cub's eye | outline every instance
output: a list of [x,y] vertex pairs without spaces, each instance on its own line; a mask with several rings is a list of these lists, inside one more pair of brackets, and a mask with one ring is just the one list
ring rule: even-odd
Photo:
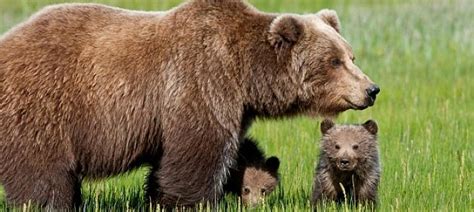
[[339,145],[335,145],[335,149],[340,149],[340,146]]
[[250,193],[250,189],[248,188],[244,188],[243,192],[245,196],[246,195]]
[[261,194],[265,194],[266,193],[266,189],[261,189]]
[[332,59],[331,62],[332,66],[337,67],[341,65],[342,65],[342,61],[340,59],[336,58],[334,59]]
[[360,147],[357,145],[353,145],[353,149],[356,150]]

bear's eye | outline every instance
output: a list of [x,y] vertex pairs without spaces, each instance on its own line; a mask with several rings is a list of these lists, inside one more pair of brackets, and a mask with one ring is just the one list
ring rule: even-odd
[[250,193],[250,189],[248,188],[244,188],[244,192],[243,190],[244,195],[246,195]]
[[353,145],[353,149],[356,150],[360,147],[357,145]]
[[337,67],[341,65],[342,65],[342,61],[340,59],[336,58],[334,59],[332,59],[331,62],[332,66]]
[[261,194],[265,194],[266,193],[266,189],[261,189]]
[[339,145],[335,145],[335,149],[340,149],[340,146]]

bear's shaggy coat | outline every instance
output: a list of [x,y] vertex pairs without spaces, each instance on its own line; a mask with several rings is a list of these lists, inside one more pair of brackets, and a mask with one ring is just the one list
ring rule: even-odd
[[237,156],[238,145],[255,117],[280,117],[304,113],[316,115],[335,115],[348,109],[363,109],[372,105],[378,90],[353,62],[354,57],[350,46],[339,33],[340,25],[335,11],[326,10],[307,15],[262,13],[243,1],[233,0],[191,0],[167,12],[138,12],[94,4],[61,4],[47,7],[0,37],[0,182],[5,188],[7,201],[12,204],[32,203],[55,208],[70,208],[81,203],[81,183],[84,178],[102,178],[122,173],[145,164],[152,165],[147,184],[147,200],[165,205],[192,205],[201,201],[214,203],[221,198],[228,173]]
[[349,203],[367,203],[374,207],[377,200],[377,191],[380,178],[380,167],[377,134],[378,129],[377,125],[374,121],[370,120],[361,125],[335,125],[331,120],[324,120],[321,125],[321,131],[323,135],[321,142],[321,151],[314,181],[314,188],[312,201],[315,205],[323,200],[331,200],[340,203],[346,201]]

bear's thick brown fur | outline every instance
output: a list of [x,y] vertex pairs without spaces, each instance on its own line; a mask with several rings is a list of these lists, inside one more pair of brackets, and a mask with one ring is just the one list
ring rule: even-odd
[[0,37],[0,182],[4,185],[8,202],[14,204],[31,202],[44,206],[67,208],[81,202],[80,188],[83,178],[101,178],[125,172],[146,163],[153,167],[148,178],[147,199],[165,205],[192,205],[201,201],[215,203],[222,195],[229,169],[235,161],[239,143],[255,117],[279,117],[304,113],[319,115],[335,115],[348,109],[363,109],[373,104],[378,88],[359,69],[353,62],[354,57],[350,46],[339,33],[339,21],[334,11],[325,10],[307,15],[262,13],[245,2],[234,0],[192,0],[166,12],[138,12],[94,4],[64,4],[47,7]]
[[315,205],[324,200],[331,200],[339,203],[346,202],[355,204],[360,203],[368,204],[371,206],[375,206],[377,199],[377,191],[380,178],[380,167],[377,137],[378,126],[375,121],[370,120],[360,125],[335,125],[331,120],[324,120],[321,125],[321,131],[323,135],[321,142],[321,151],[314,181],[314,187],[312,201]]
[[261,203],[267,195],[273,192],[279,181],[279,175],[278,170],[280,163],[279,159],[277,157],[273,156],[266,158],[264,153],[257,144],[256,141],[250,138],[245,138],[239,146],[238,155],[236,161],[236,165],[230,169],[230,175],[224,187],[224,191],[233,193],[239,195],[244,205],[253,207]]

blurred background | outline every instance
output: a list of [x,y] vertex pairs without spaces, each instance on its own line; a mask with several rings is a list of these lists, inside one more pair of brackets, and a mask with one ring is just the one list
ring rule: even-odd
[[[358,1],[340,0],[252,0],[248,1],[262,11],[292,13],[314,13],[323,8],[331,8],[337,11],[342,24],[342,34],[353,47],[357,59],[355,63],[381,87],[381,93],[374,107],[361,111],[348,111],[337,118],[338,123],[359,123],[371,118],[379,122],[379,140],[383,167],[382,180],[379,190],[380,210],[385,211],[474,211],[473,193],[474,189],[473,170],[474,158],[474,2],[470,0],[406,0],[362,0]],[[264,210],[309,210],[309,198],[311,194],[315,164],[319,153],[319,120],[302,117],[280,120],[258,120],[251,129],[250,135],[256,138],[268,155],[277,155],[282,162],[280,186],[260,208]],[[143,202],[143,186],[146,169],[141,169],[128,174],[103,181],[87,182],[83,185],[84,209],[142,209],[147,207]],[[71,1],[45,0],[0,0],[0,35],[46,5]],[[183,2],[174,0],[102,0],[98,1],[73,1],[78,2],[95,2],[135,10],[166,10]],[[220,207],[224,210],[240,210],[235,197],[227,196]],[[0,187],[0,209],[5,207],[5,196]],[[335,205],[327,205],[330,209],[335,210]]]

